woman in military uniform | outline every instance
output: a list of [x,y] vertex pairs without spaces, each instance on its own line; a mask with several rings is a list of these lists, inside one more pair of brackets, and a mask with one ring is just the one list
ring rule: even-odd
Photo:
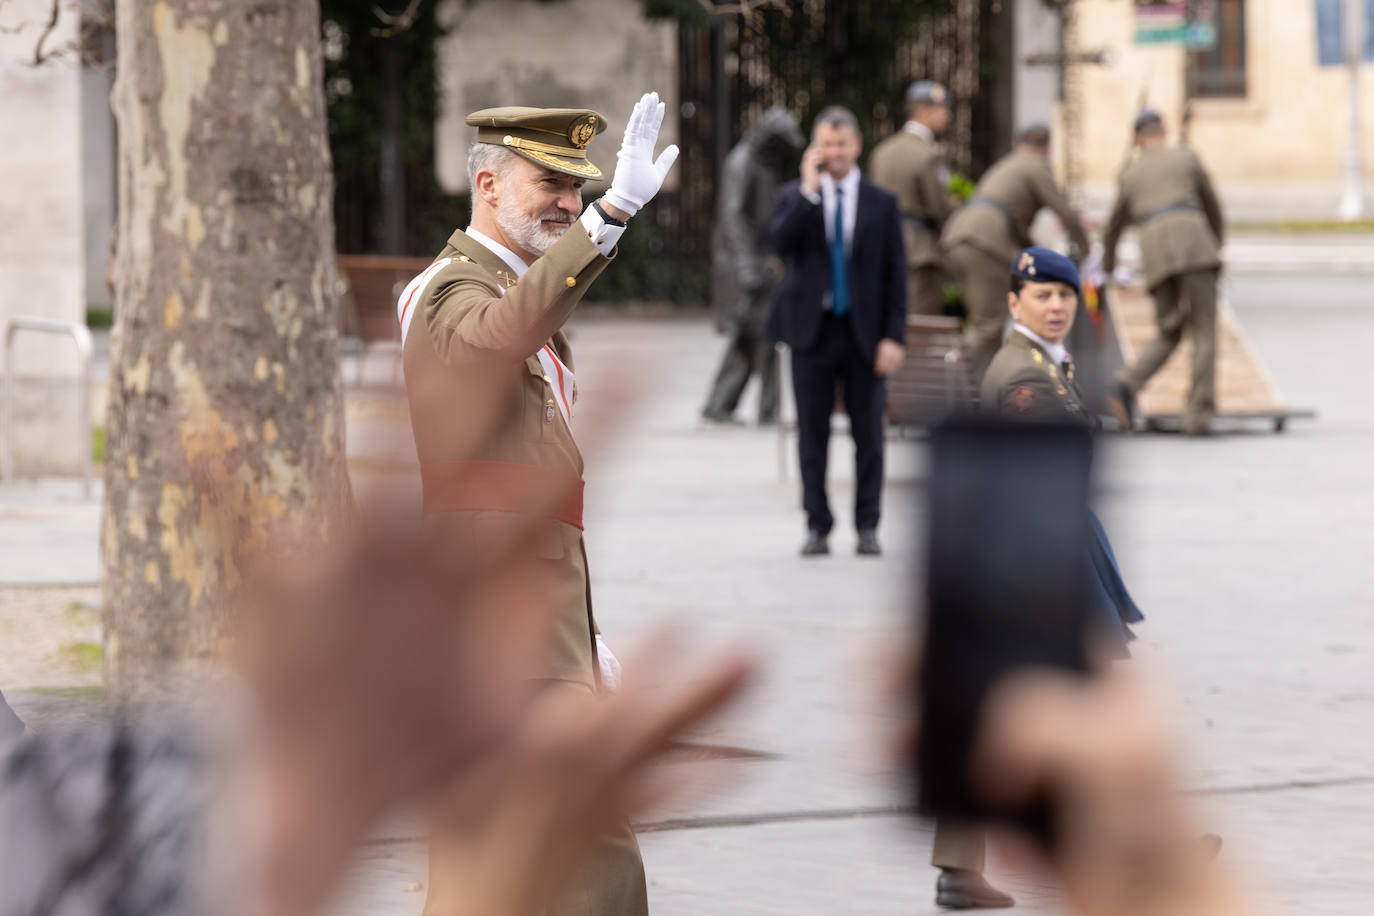
[[[1078,423],[1096,429],[1097,419],[1088,411],[1075,378],[1075,364],[1062,342],[1072,328],[1080,293],[1079,273],[1071,259],[1045,248],[1033,247],[1021,250],[1011,268],[1012,289],[1007,302],[1014,321],[1013,329],[989,366],[979,394],[982,412],[1019,420]],[[1126,643],[1133,638],[1128,625],[1144,620],[1123,581],[1106,533],[1094,515],[1090,522],[1094,536],[1090,549],[1093,575],[1090,589],[1097,618],[1105,625],[1109,648],[1116,657],[1126,657]]]

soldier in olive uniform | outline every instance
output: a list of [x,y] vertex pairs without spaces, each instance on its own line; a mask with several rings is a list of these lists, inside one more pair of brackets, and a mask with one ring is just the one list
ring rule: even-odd
[[877,145],[870,156],[869,171],[872,182],[896,195],[904,225],[904,238],[908,262],[908,309],[910,314],[935,315],[942,314],[944,273],[938,246],[941,231],[954,206],[950,185],[950,173],[938,140],[947,128],[951,117],[949,92],[943,85],[930,81],[918,81],[907,92],[908,119],[903,128]]
[[1215,381],[1217,286],[1224,227],[1220,205],[1207,174],[1196,154],[1184,148],[1166,148],[1163,122],[1157,112],[1146,109],[1135,122],[1135,138],[1139,151],[1120,175],[1118,195],[1104,237],[1103,269],[1110,277],[1115,265],[1116,248],[1122,230],[1131,222],[1138,226],[1144,279],[1155,303],[1158,336],[1119,377],[1111,401],[1122,425],[1129,430],[1134,424],[1135,396],[1157,370],[1163,366],[1186,332],[1193,342],[1191,386],[1183,418],[1184,433],[1206,435],[1215,409]]
[[775,423],[778,409],[779,383],[775,346],[763,332],[771,310],[772,293],[780,276],[768,249],[767,236],[778,192],[786,172],[805,142],[797,121],[785,108],[777,107],[766,110],[752,131],[734,147],[725,160],[719,190],[718,214],[713,241],[713,291],[718,318],[730,339],[702,414],[704,419],[717,422],[730,421],[751,375],[756,373],[760,381],[758,420],[761,425]]
[[[577,390],[570,347],[562,329],[589,286],[608,265],[628,219],[657,193],[678,152],[674,145],[652,158],[665,107],[652,92],[642,98],[629,119],[610,190],[583,212],[581,187],[602,174],[587,157],[586,146],[607,124],[596,111],[565,109],[501,108],[475,112],[466,119],[478,132],[467,162],[474,208],[469,229],[455,232],[435,262],[409,284],[398,301],[406,385],[422,480],[425,517],[436,542],[463,558],[480,557],[535,524],[527,540],[542,562],[538,587],[549,617],[550,640],[543,677],[548,688],[584,693],[588,701],[615,669],[594,625],[582,519],[583,462],[572,432]],[[638,916],[647,912],[647,891],[637,844],[628,826],[607,838],[595,865],[586,870],[552,913],[582,916]],[[463,890],[445,868],[445,858],[471,854],[457,827],[436,828],[431,850],[431,881],[425,916],[463,912]],[[473,427],[483,431],[477,453],[472,453]]]
[[1037,213],[1046,206],[1058,215],[1068,232],[1075,260],[1087,254],[1090,245],[1078,216],[1056,184],[1049,161],[1050,131],[1046,125],[1036,123],[1019,132],[1014,151],[995,163],[980,180],[974,197],[950,218],[940,239],[945,259],[958,281],[969,320],[967,335],[972,381],[977,388],[989,362],[1000,347],[1007,316],[1006,302],[1011,280],[1006,267],[1029,241],[1029,229]]
[[1071,422],[1095,425],[1076,381],[1073,361],[1063,342],[1073,324],[1077,309],[1079,290],[1079,275],[1071,260],[1049,249],[1032,247],[1019,252],[1007,273],[1010,292],[1004,299],[1004,308],[1009,310],[1014,323],[1012,332],[993,358],[983,378],[979,401],[982,412],[1018,419]]

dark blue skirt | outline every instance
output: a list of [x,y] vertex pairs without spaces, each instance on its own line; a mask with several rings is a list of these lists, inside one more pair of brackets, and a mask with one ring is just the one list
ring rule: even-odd
[[1123,580],[1107,535],[1096,515],[1090,512],[1092,538],[1089,546],[1090,562],[1089,587],[1088,591],[1093,620],[1097,621],[1113,656],[1119,658],[1129,657],[1127,644],[1135,638],[1128,625],[1143,621],[1144,617],[1131,597]]
[[0,740],[16,737],[25,730],[23,723],[7,704],[1,692],[0,695]]

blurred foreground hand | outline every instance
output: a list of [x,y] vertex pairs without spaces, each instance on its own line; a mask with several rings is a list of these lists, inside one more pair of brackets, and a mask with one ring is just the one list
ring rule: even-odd
[[[246,611],[240,665],[258,721],[268,823],[262,841],[270,913],[295,916],[317,910],[338,880],[355,846],[383,816],[402,804],[451,813],[455,794],[475,800],[461,808],[471,846],[458,862],[465,907],[474,914],[534,914],[559,889],[601,832],[672,792],[673,786],[652,764],[661,750],[738,694],[753,666],[742,656],[698,658],[664,636],[628,663],[628,671],[677,672],[682,675],[653,690],[637,689],[632,677],[620,694],[599,697],[530,680],[547,637],[533,557],[520,532],[483,554],[482,566],[465,566],[425,539],[424,527],[376,514],[316,560],[295,560],[263,575]],[[502,607],[500,616],[476,611]]]
[[1168,735],[1166,716],[1153,691],[1134,673],[1117,671],[1089,681],[1044,671],[1010,675],[989,694],[973,756],[974,778],[990,800],[1016,804],[1046,792],[1058,803],[1057,844],[1055,850],[1027,849],[1027,853],[1062,882],[1074,912],[1086,916],[1256,916],[1264,911],[1240,881],[1205,851],[1175,776],[1175,752]]

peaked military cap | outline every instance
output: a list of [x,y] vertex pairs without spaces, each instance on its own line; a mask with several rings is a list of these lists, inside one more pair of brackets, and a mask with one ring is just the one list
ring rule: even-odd
[[606,119],[595,111],[583,109],[543,109],[527,107],[502,107],[479,110],[466,116],[467,125],[478,127],[478,142],[505,147],[535,164],[566,174],[588,179],[602,178],[601,170],[587,158],[586,148],[593,138],[607,127]]
[[1134,131],[1137,133],[1157,125],[1163,126],[1163,119],[1159,112],[1150,108],[1145,108],[1139,113],[1134,122]]
[[949,90],[940,83],[929,80],[921,80],[911,84],[906,95],[907,104],[933,104],[949,106],[952,100]]
[[1079,273],[1074,263],[1070,258],[1049,249],[1041,247],[1030,247],[1021,251],[1011,266],[1011,275],[1020,277],[1029,282],[1062,282],[1081,292]]

